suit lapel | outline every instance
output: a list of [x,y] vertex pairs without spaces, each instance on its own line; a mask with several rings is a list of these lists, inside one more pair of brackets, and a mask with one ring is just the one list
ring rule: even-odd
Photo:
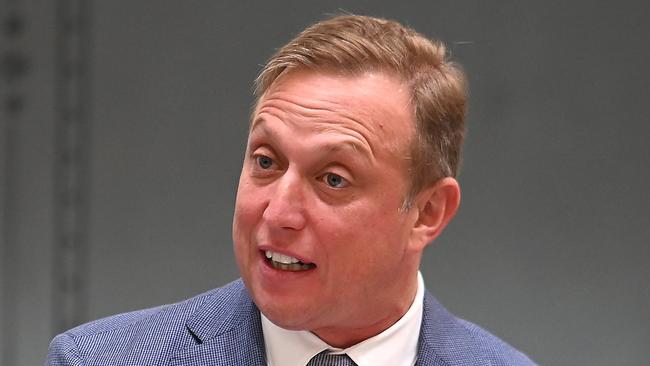
[[169,365],[178,366],[215,365],[239,365],[266,366],[265,352],[259,311],[250,299],[240,279],[234,286],[228,286],[225,292],[209,299],[190,317],[186,324],[188,331],[194,340],[190,346],[180,351],[171,358]]
[[459,321],[450,313],[427,291],[424,298],[423,317],[418,348],[418,357],[416,365],[421,366],[427,365],[438,366],[489,366],[489,362],[478,352],[471,336]]

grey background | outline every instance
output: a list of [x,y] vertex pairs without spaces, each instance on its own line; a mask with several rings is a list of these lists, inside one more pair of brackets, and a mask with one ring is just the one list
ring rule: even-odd
[[[445,233],[426,252],[422,266],[426,284],[450,310],[491,330],[544,365],[644,365],[650,357],[650,248],[649,100],[650,90],[649,6],[646,1],[597,2],[575,1],[423,1],[406,4],[383,1],[336,2],[268,1],[158,1],[93,1],[91,9],[91,129],[87,285],[87,319],[177,301],[237,278],[230,237],[232,208],[246,134],[252,81],[269,54],[307,25],[338,9],[400,20],[425,34],[443,39],[469,76],[472,93],[462,176],[463,200],[460,212]],[[29,70],[19,83],[0,82],[0,93],[20,92],[26,106],[18,116],[1,115],[1,224],[0,361],[7,365],[40,365],[55,329],[52,276],[58,272],[53,263],[54,159],[54,1],[2,2],[0,19],[9,6],[17,7],[28,22],[24,34],[10,45],[4,37],[1,52],[16,46],[29,57]]]

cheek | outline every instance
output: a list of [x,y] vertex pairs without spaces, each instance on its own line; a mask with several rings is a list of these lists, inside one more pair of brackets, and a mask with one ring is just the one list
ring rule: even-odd
[[254,190],[249,190],[246,185],[240,184],[236,200],[234,211],[232,233],[236,253],[239,255],[248,250],[249,242],[254,227],[258,223],[262,216],[264,205],[264,200],[256,194]]
[[254,252],[253,245],[251,242],[256,222],[258,222],[255,207],[252,207],[250,197],[243,200],[239,200],[236,204],[234,212],[232,233],[233,241],[233,247],[236,261],[242,276],[246,279],[250,279],[250,271],[253,259],[257,252]]
[[[361,207],[333,210],[327,215],[320,218],[315,226],[320,238],[319,242],[325,243],[332,251],[331,255],[342,256],[372,262],[390,256],[398,250],[402,240],[402,224],[398,213],[388,213],[380,207],[366,205]],[[356,265],[357,261],[353,260],[351,265]]]
[[243,177],[242,177],[238,188],[235,205],[234,216],[235,226],[244,225],[253,221],[259,216],[260,218],[264,207],[264,195]]

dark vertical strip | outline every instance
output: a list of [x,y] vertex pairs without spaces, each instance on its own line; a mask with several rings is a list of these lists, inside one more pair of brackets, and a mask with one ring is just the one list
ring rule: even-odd
[[0,243],[1,279],[0,288],[2,294],[0,308],[0,365],[15,365],[15,356],[16,332],[18,325],[16,319],[16,299],[17,293],[16,282],[12,280],[16,266],[16,244],[15,229],[17,225],[15,213],[17,209],[16,197],[18,193],[16,189],[17,155],[19,140],[19,125],[21,121],[24,104],[24,97],[20,90],[21,83],[28,71],[29,60],[23,52],[22,36],[25,30],[25,21],[20,12],[19,1],[15,0],[7,0],[2,3],[2,10],[0,14],[1,29],[0,40],[0,58],[1,62],[0,67],[0,83],[7,86],[1,95],[0,116],[2,121],[0,137],[1,141],[0,149]]
[[91,10],[89,1],[81,0],[58,0],[56,8],[55,71],[55,121],[54,202],[53,299],[53,328],[55,333],[61,332],[86,320],[87,310],[88,217],[89,213],[90,116],[90,16]]
[[54,108],[55,118],[54,135],[55,139],[54,144],[54,186],[53,193],[54,197],[53,208],[54,221],[53,234],[54,235],[52,257],[53,262],[52,269],[52,279],[53,283],[52,290],[52,312],[53,332],[58,334],[65,326],[65,317],[63,309],[63,304],[65,297],[65,287],[63,283],[65,277],[64,270],[60,267],[64,257],[60,250],[60,246],[66,241],[61,239],[63,230],[59,221],[61,192],[63,189],[59,170],[61,163],[58,161],[62,159],[59,145],[62,143],[62,120],[61,116],[64,103],[66,99],[63,94],[65,89],[64,83],[65,79],[62,75],[65,62],[62,58],[66,56],[64,37],[61,29],[65,11],[65,0],[57,0],[55,7],[55,16],[54,75]]
[[64,63],[62,59],[66,53],[62,48],[65,46],[61,29],[61,24],[64,12],[65,0],[57,0],[55,7],[55,18],[54,23],[55,27],[54,62],[54,102],[55,124],[53,133],[55,138],[54,145],[54,160],[53,169],[54,185],[53,192],[54,198],[53,205],[54,225],[53,229],[52,274],[52,318],[53,332],[58,333],[63,329],[64,325],[62,305],[64,297],[64,288],[61,282],[64,276],[60,267],[62,260],[62,254],[58,252],[62,241],[60,237],[62,233],[58,217],[60,209],[60,205],[59,201],[62,189],[58,170],[60,165],[59,160],[61,159],[59,145],[62,138],[61,123],[62,104],[65,102],[65,98],[62,94],[64,88],[63,84],[62,69]]
[[81,152],[80,160],[81,164],[79,189],[83,204],[79,208],[79,240],[82,244],[79,249],[78,271],[79,277],[78,302],[79,316],[74,321],[78,323],[87,321],[88,311],[89,281],[88,283],[89,255],[90,208],[92,147],[92,71],[91,67],[92,27],[92,0],[78,0],[79,4],[80,23],[82,24],[79,42],[79,58],[84,61],[80,63],[80,75],[81,75],[79,92],[80,100],[80,114],[83,127],[80,134]]

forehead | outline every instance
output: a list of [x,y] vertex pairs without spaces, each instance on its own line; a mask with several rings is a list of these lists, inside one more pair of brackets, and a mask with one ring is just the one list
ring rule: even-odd
[[367,141],[373,151],[379,146],[404,153],[403,148],[409,144],[415,129],[413,109],[408,88],[397,77],[381,72],[367,72],[357,75],[340,74],[332,72],[320,72],[305,70],[293,70],[280,76],[262,96],[256,106],[252,116],[251,131],[259,124],[268,124],[270,119],[280,122],[296,130],[308,130],[314,132],[348,131],[357,134]]

